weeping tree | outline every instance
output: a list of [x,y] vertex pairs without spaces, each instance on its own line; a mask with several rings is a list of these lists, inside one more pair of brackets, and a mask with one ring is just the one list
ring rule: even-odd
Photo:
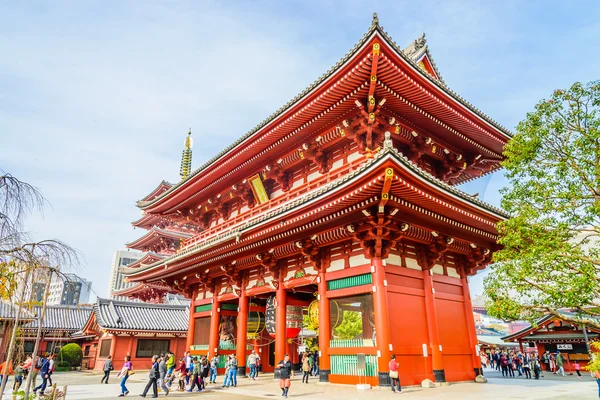
[[[16,308],[16,312],[9,347],[5,357],[6,365],[14,364],[13,354],[16,354],[17,339],[20,323],[23,319],[24,306],[27,302],[25,298],[26,289],[30,276],[39,271],[50,277],[59,267],[68,268],[79,263],[80,257],[78,252],[62,241],[55,239],[35,241],[25,228],[26,217],[33,212],[42,213],[44,207],[47,203],[39,189],[11,175],[0,170],[0,299],[12,301]],[[8,380],[4,379],[0,388],[0,399],[4,391]]]
[[[549,99],[541,100],[517,127],[515,137],[506,145],[504,167],[510,184],[503,191],[502,206],[511,214],[511,218],[499,224],[499,243],[504,247],[494,255],[495,263],[484,283],[489,301],[487,305],[489,314],[507,320],[534,320],[549,313],[572,323],[587,325],[600,330],[600,207],[600,85],[598,81],[586,84],[576,83],[566,90],[556,90]],[[565,314],[560,309],[569,309],[576,312]]]

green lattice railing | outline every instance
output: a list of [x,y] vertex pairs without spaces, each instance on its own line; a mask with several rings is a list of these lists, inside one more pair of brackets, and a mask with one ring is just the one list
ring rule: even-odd
[[372,339],[334,339],[330,341],[330,347],[335,348],[341,348],[362,347],[373,347],[376,345]]
[[328,286],[328,290],[334,290],[352,287],[364,285],[372,283],[372,274],[361,274],[363,275],[358,275],[350,277],[332,280],[327,282]]
[[219,344],[219,350],[236,350],[236,346],[235,342],[229,341],[221,341]]
[[[331,374],[340,375],[344,375],[359,376],[359,371],[357,367],[357,355],[332,355],[330,358]],[[360,376],[378,376],[377,359],[376,355],[366,355],[366,368],[364,371],[360,370]]]
[[193,345],[191,346],[192,350],[209,350],[209,345],[207,344],[205,345]]

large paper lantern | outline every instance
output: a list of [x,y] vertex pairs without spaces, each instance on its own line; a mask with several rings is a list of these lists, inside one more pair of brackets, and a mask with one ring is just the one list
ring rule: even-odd
[[[289,305],[286,308],[286,338],[293,338],[297,337],[302,329],[303,318],[302,307]],[[275,295],[268,298],[266,305],[265,320],[266,330],[272,337],[276,337],[276,310],[277,304]]]
[[[342,319],[342,312],[337,301],[331,299],[330,304],[330,324],[332,329],[336,327],[341,323]],[[312,325],[319,327],[319,300],[315,300],[311,302],[308,308],[308,313],[309,319]]]
[[247,339],[257,339],[262,332],[265,328],[265,316],[262,312],[256,311],[252,311],[248,313],[247,334]]

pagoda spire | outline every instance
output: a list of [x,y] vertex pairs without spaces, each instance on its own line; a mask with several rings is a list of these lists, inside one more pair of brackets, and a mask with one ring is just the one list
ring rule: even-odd
[[193,140],[191,136],[191,128],[190,128],[187,136],[184,142],[184,149],[182,154],[182,158],[180,172],[181,179],[184,180],[190,175],[191,171],[192,154],[192,150]]

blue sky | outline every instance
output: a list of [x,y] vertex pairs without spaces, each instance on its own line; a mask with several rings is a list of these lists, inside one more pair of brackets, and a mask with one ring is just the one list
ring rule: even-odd
[[[28,225],[38,238],[60,238],[82,251],[86,260],[77,273],[93,281],[93,289],[104,297],[113,253],[143,233],[128,224],[141,215],[134,203],[164,179],[177,181],[183,139],[191,126],[195,140],[193,167],[199,166],[296,95],[339,60],[367,32],[373,12],[378,12],[381,24],[400,46],[406,46],[424,31],[438,67],[450,87],[511,130],[540,99],[577,81],[597,80],[600,61],[600,2],[510,1],[497,2],[465,1],[256,1],[252,2],[144,1],[0,2],[0,168],[39,187],[51,203],[43,217],[33,216]],[[500,173],[464,188],[498,206],[498,191],[505,183]],[[481,292],[480,276],[473,278],[473,293]]]

